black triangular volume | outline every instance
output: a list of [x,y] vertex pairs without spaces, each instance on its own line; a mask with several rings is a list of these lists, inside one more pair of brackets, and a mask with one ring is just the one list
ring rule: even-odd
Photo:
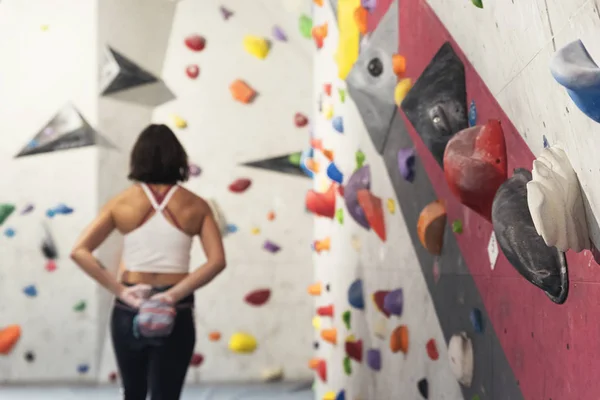
[[242,164],[244,166],[263,169],[269,170],[275,172],[299,176],[308,178],[308,176],[304,173],[300,167],[290,162],[290,156],[297,153],[292,153],[290,154],[284,155],[266,159],[250,162]]
[[158,78],[149,72],[143,69],[133,62],[115,50],[110,47],[107,47],[119,67],[119,71],[117,75],[105,89],[103,90],[102,95],[107,95],[139,86],[151,83],[158,82]]

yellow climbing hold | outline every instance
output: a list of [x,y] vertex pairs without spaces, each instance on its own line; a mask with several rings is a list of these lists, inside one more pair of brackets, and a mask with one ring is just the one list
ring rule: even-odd
[[359,237],[357,236],[353,236],[351,240],[351,244],[352,246],[356,251],[360,251],[361,247],[361,242]]
[[243,39],[243,44],[245,51],[259,59],[265,59],[269,53],[270,47],[269,43],[266,39],[256,36],[248,35]]
[[375,336],[383,340],[386,336],[387,328],[387,323],[386,318],[382,317],[380,317],[375,323],[373,329]]
[[171,117],[176,127],[180,129],[185,129],[187,126],[187,122],[181,117],[175,114],[174,113]]
[[320,330],[321,324],[321,320],[319,316],[314,316],[312,320],[312,324],[315,330]]
[[322,400],[334,400],[336,399],[336,395],[335,392],[331,391],[325,393]]
[[399,108],[401,104],[404,99],[412,87],[412,81],[409,77],[405,79],[401,80],[396,86],[394,93],[395,103]]
[[323,193],[327,192],[330,186],[330,181],[325,177],[321,177],[319,183],[319,190],[322,194]]
[[360,40],[360,32],[355,20],[355,10],[361,6],[361,0],[337,0],[337,15],[339,36],[337,53],[335,55],[335,60],[338,67],[338,75],[341,80],[345,80],[352,67],[358,58],[359,54]]
[[49,25],[43,24],[45,25],[41,25],[40,29],[43,31],[47,31],[49,29]]
[[229,342],[229,349],[236,353],[251,353],[255,351],[257,347],[257,342],[255,338],[251,335],[243,332],[239,332],[232,335]]
[[260,229],[258,227],[253,227],[255,228],[252,228],[251,232],[253,235],[257,235],[260,234]]
[[330,104],[325,104],[323,107],[323,113],[324,117],[328,120],[331,120],[333,117],[334,113],[333,106]]
[[395,202],[393,199],[389,198],[387,201],[387,207],[390,213],[393,214],[395,213],[395,209],[396,207]]

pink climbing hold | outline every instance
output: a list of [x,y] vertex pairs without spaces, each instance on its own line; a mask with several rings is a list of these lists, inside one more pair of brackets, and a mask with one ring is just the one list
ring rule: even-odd
[[200,70],[198,66],[198,65],[193,64],[186,66],[186,72],[187,76],[191,79],[196,79],[199,75]]
[[229,186],[229,190],[235,193],[241,193],[245,191],[250,187],[251,183],[250,179],[245,178],[241,178],[236,180],[231,184]]
[[271,294],[271,290],[267,289],[259,289],[261,290],[256,290],[250,293],[245,297],[245,301],[251,305],[256,306],[261,306],[265,304],[269,299]]
[[185,44],[190,50],[198,52],[203,50],[204,49],[206,44],[206,40],[201,36],[196,34],[195,34],[188,36],[185,40]]
[[48,272],[52,272],[56,270],[57,268],[56,264],[54,260],[48,260],[45,266],[45,268]]

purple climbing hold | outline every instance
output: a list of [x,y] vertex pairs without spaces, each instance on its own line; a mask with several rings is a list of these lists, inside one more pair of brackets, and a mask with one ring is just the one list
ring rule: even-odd
[[398,153],[398,167],[400,172],[404,179],[411,183],[414,179],[415,173],[415,148],[406,148],[404,149],[400,149]]
[[367,352],[367,358],[366,356],[367,363],[369,367],[378,372],[381,368],[381,354],[379,350],[377,349],[369,349]]
[[545,135],[543,135],[543,147],[546,148],[550,147],[549,143]]
[[390,314],[398,316],[401,316],[403,311],[403,302],[404,300],[403,295],[403,291],[401,288],[389,292],[384,299],[384,310]]
[[268,240],[264,242],[263,249],[267,251],[272,253],[276,253],[280,251],[282,249],[278,245]]
[[357,195],[357,191],[365,189],[370,190],[370,167],[366,165],[354,172],[350,177],[344,189],[344,198],[346,206],[351,217],[360,225],[365,229],[370,230],[370,226],[363,209],[358,202]]
[[191,163],[189,165],[189,174],[194,177],[200,176],[202,171],[201,172],[201,168],[198,165]]
[[367,9],[368,11],[372,11],[376,8],[377,4],[377,0],[361,0],[361,4],[363,8]]
[[33,204],[29,204],[24,207],[25,208],[21,211],[21,215],[24,215],[29,213],[34,210],[34,206]]
[[273,27],[273,32],[272,30],[273,37],[277,40],[285,42],[287,41],[287,37],[285,33],[282,28],[276,25],[276,26]]
[[233,12],[225,7],[221,5],[220,10],[221,14],[224,19],[224,20],[228,20],[233,14]]

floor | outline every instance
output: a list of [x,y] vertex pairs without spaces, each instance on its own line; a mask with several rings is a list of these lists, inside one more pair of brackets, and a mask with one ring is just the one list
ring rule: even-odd
[[[279,400],[313,400],[314,396],[311,389],[312,383],[299,384],[281,383],[283,384],[219,386],[215,385],[195,386],[186,386],[181,400]],[[16,387],[0,388],[0,399],[5,400],[80,400],[84,398],[88,400],[114,400],[121,399],[119,388],[110,386],[102,387]]]

